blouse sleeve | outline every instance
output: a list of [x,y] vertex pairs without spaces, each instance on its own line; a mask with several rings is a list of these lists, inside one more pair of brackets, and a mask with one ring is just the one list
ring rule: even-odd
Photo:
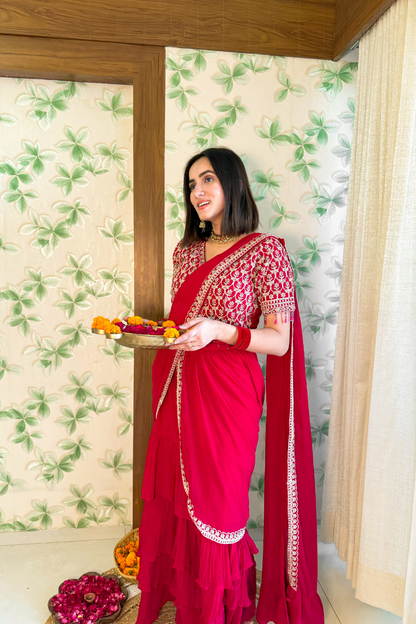
[[181,254],[180,241],[176,246],[173,255],[173,270],[172,283],[170,292],[171,296],[171,301],[173,302],[175,296],[178,289],[178,275],[181,263]]
[[254,287],[259,304],[263,315],[273,314],[288,311],[294,312],[295,308],[295,288],[293,272],[289,257],[285,248],[275,236],[270,236],[263,242],[256,269],[256,275]]

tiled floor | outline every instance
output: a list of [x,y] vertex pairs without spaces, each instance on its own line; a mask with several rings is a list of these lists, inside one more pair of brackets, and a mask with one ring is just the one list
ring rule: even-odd
[[[48,617],[47,600],[57,589],[60,582],[66,578],[76,577],[88,570],[105,571],[113,566],[112,552],[115,542],[113,538],[104,540],[0,546],[0,624],[44,624]],[[335,546],[319,543],[319,591],[325,607],[325,624],[401,624],[402,619],[389,613],[365,604],[355,599],[350,581],[345,579],[345,564],[337,558]],[[262,542],[257,542],[260,552],[258,556],[258,566],[261,561]]]

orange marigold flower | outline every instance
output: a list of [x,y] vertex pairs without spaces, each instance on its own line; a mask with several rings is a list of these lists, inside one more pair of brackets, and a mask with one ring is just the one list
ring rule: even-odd
[[96,324],[97,329],[101,329],[107,331],[111,325],[111,322],[107,319],[101,318],[103,319],[99,319]]
[[167,328],[164,333],[164,337],[169,338],[178,338],[180,334],[179,331],[173,328]]
[[112,320],[112,324],[119,323],[121,323],[121,320],[117,317],[116,317]]
[[169,328],[177,326],[176,325],[176,323],[172,320],[166,320],[168,321],[164,321],[162,325],[164,327],[169,327]]
[[135,568],[129,568],[129,567],[124,570],[124,573],[129,576],[136,576],[137,574],[137,569]]
[[104,324],[109,322],[109,319],[106,318],[102,316],[98,316],[93,319],[92,328],[103,329]]
[[146,325],[151,326],[158,326],[158,323],[152,320],[148,320],[150,321],[147,321]]
[[130,568],[134,566],[137,560],[137,559],[136,555],[132,552],[127,556],[126,561],[126,566]]
[[131,316],[133,317],[128,317],[127,322],[131,325],[142,325],[143,323],[143,318],[139,316]]
[[112,334],[120,334],[122,333],[120,328],[116,325],[110,324],[106,330],[107,333]]

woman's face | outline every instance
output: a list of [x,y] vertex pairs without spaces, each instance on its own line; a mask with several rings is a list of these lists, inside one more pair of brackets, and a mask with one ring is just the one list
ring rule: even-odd
[[213,224],[220,226],[225,206],[225,196],[221,185],[208,158],[202,157],[191,166],[189,173],[189,178],[190,200],[201,220],[209,221]]

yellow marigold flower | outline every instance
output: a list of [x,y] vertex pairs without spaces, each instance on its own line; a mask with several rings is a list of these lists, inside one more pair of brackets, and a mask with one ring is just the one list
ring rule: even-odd
[[179,331],[173,328],[167,328],[164,333],[164,337],[169,338],[175,338],[179,337],[180,334]]
[[147,321],[146,325],[151,326],[158,326],[158,323],[152,320],[148,320],[150,321]]
[[172,320],[166,320],[168,321],[164,321],[162,325],[164,327],[169,327],[169,328],[177,326],[176,325],[176,323]]
[[117,317],[112,320],[112,324],[119,323],[121,323],[121,320]]
[[138,316],[132,316],[127,319],[129,325],[141,325],[143,324],[143,320],[142,317]]

